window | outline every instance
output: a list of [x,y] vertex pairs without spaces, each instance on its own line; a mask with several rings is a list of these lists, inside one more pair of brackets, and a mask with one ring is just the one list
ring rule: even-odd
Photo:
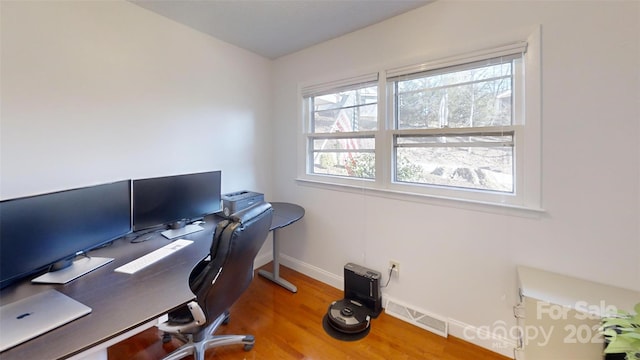
[[405,75],[389,79],[389,84],[392,89],[392,101],[394,113],[393,152],[394,182],[510,193],[514,192],[515,135],[518,130],[514,125],[523,117],[516,110],[522,91],[514,74],[521,65],[521,54],[507,57],[500,57],[467,64]]
[[301,180],[349,186],[399,194],[412,194],[431,198],[460,200],[539,209],[540,114],[539,83],[539,32],[523,42],[420,64],[385,70],[375,74],[302,88],[305,124],[303,134],[306,155]]
[[378,128],[378,87],[376,82],[369,81],[348,86],[341,89],[333,89],[328,92],[320,92],[306,98],[306,105],[309,122],[307,170],[310,174],[375,179],[375,134]]

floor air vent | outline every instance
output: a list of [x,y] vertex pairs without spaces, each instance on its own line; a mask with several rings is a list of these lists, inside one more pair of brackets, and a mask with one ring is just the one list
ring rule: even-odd
[[385,312],[390,315],[410,323],[414,325],[439,335],[444,337],[448,337],[448,325],[445,319],[437,317],[422,310],[419,310],[415,308],[401,303],[396,300],[388,299],[385,308]]

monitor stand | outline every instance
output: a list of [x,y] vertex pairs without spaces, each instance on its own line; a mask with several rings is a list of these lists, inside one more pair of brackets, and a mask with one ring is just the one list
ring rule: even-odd
[[177,229],[172,229],[166,230],[160,233],[166,238],[169,239],[173,239],[189,234],[204,230],[204,228],[198,225],[190,224],[188,224],[181,228]]
[[109,263],[114,260],[113,258],[95,257],[83,257],[73,261],[72,265],[60,270],[49,272],[33,279],[31,283],[54,284],[65,284],[100,267]]

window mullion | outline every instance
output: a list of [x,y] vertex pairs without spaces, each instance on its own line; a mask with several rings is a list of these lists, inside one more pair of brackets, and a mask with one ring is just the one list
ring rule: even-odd
[[354,139],[371,138],[375,138],[376,132],[374,131],[363,131],[361,132],[344,132],[322,133],[311,133],[307,134],[308,138],[313,140],[324,139]]
[[378,99],[379,103],[378,112],[378,116],[381,120],[378,124],[378,130],[376,136],[376,181],[379,187],[383,188],[387,188],[391,181],[391,173],[393,168],[392,153],[393,150],[390,141],[391,132],[393,117],[392,115],[393,103],[389,96],[390,90],[386,87],[388,85],[384,71],[379,74],[378,87]]
[[486,136],[506,134],[515,132],[516,126],[498,126],[494,127],[487,127],[465,128],[447,128],[425,129],[409,129],[393,130],[394,135],[404,136],[408,135],[413,136],[436,136],[459,135],[469,135]]

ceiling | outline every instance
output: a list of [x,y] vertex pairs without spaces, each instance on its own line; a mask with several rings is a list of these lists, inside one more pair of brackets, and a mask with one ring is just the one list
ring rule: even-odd
[[280,57],[385,20],[431,2],[433,0],[129,0],[130,2],[224,41],[271,59]]

